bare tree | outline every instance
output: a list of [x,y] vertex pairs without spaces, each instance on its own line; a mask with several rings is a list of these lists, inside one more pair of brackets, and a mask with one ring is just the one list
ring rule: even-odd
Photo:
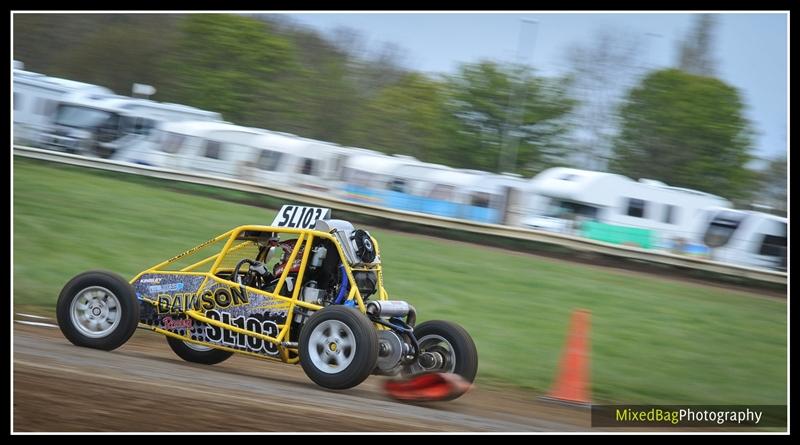
[[680,44],[679,53],[678,67],[683,70],[693,74],[708,76],[714,76],[716,67],[716,61],[713,55],[713,40],[715,29],[717,22],[717,16],[710,14],[700,14],[695,21],[694,27],[687,36],[685,40]]
[[581,103],[572,114],[574,131],[572,136],[576,157],[573,162],[584,168],[596,170],[605,170],[611,151],[611,140],[617,127],[616,110],[624,92],[632,85],[645,68],[641,65],[640,57],[645,50],[642,39],[638,35],[612,28],[604,28],[594,32],[592,42],[585,44],[574,44],[567,49],[566,60],[572,80],[570,95]]

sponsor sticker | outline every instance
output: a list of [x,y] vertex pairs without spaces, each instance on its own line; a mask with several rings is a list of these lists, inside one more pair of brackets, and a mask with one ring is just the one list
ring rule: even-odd
[[178,283],[173,283],[161,285],[151,286],[148,287],[148,291],[152,294],[163,292],[175,292],[180,291],[184,289],[184,283],[180,282],[176,282]]
[[176,320],[168,316],[163,319],[163,323],[164,329],[170,330],[181,329],[191,329],[193,323],[192,319],[180,319]]

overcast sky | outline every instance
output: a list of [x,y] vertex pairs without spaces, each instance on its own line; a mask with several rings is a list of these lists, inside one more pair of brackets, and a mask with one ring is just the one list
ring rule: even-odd
[[[611,28],[642,38],[646,50],[641,63],[654,67],[673,66],[677,56],[676,43],[686,35],[694,21],[694,14],[662,13],[490,13],[302,13],[287,15],[294,21],[327,33],[342,25],[361,31],[370,46],[376,48],[383,42],[394,42],[405,51],[405,67],[429,73],[452,73],[460,63],[488,59],[513,62],[520,52],[522,59],[545,75],[558,75],[566,69],[563,52],[572,44],[589,44],[596,30]],[[747,114],[758,134],[755,155],[770,158],[787,151],[787,15],[782,13],[719,13],[713,53],[718,62],[718,77],[740,90],[748,107]],[[537,24],[523,24],[522,19],[535,20]]]

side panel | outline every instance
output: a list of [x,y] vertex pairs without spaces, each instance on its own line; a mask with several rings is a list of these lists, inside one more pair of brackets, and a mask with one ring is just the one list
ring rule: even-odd
[[[141,303],[140,322],[148,326],[167,330],[183,336],[188,336],[193,340],[220,345],[239,350],[270,356],[277,356],[279,351],[277,345],[264,340],[196,321],[183,313],[184,309],[197,309],[209,318],[244,329],[273,337],[277,336],[288,315],[289,303],[249,291],[243,287],[233,287],[210,278],[203,289],[199,289],[205,279],[205,275],[171,274],[153,273],[143,275],[132,284]],[[156,305],[143,300],[155,301]]]

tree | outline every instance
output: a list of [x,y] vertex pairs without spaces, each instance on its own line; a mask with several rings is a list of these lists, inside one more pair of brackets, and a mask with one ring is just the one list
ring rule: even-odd
[[382,89],[375,98],[367,102],[355,120],[350,140],[359,146],[368,147],[390,153],[405,154],[430,162],[448,162],[453,160],[451,140],[455,135],[455,122],[446,105],[446,90],[443,84],[420,74],[408,74],[394,85]]
[[13,17],[14,59],[21,61],[25,64],[25,69],[48,74],[58,70],[56,60],[62,52],[81,45],[88,36],[96,32],[99,28],[103,28],[114,18],[114,14],[65,14],[15,13]]
[[226,119],[241,125],[249,125],[272,129],[282,129],[302,116],[296,104],[297,97],[287,85],[298,71],[294,56],[294,49],[289,40],[272,31],[270,24],[253,18],[230,14],[193,14],[185,17],[180,27],[181,34],[174,49],[164,60],[162,67],[169,74],[168,99],[172,101],[221,112]]
[[[515,160],[510,171],[522,173],[535,173],[549,166],[563,162],[566,149],[562,141],[567,129],[564,119],[575,103],[566,96],[564,79],[547,79],[533,76],[529,67],[506,65],[485,61],[480,63],[462,65],[456,75],[448,78],[450,94],[450,106],[459,124],[459,136],[454,145],[458,150],[453,153],[453,161],[461,166],[492,171],[499,171],[500,159],[504,154]],[[512,155],[516,146],[516,156]]]
[[715,16],[711,14],[700,14],[697,18],[693,29],[680,45],[678,67],[682,70],[694,74],[706,76],[713,76],[715,73],[716,62],[713,55],[712,47],[714,32],[717,21]]
[[664,181],[671,185],[692,188],[724,196],[731,199],[742,198],[752,191],[754,176],[745,166],[751,160],[752,134],[749,123],[743,115],[743,104],[737,90],[717,79],[693,75],[676,69],[655,71],[646,77],[630,93],[620,112],[621,131],[614,144],[614,158],[610,167],[614,172],[633,177],[644,177]]
[[314,31],[297,28],[285,28],[278,31],[291,40],[294,48],[294,58],[299,67],[290,80],[286,79],[285,85],[295,96],[294,104],[298,113],[298,118],[281,129],[308,137],[328,141],[342,143],[353,120],[361,105],[357,84],[353,82],[347,54],[342,51]]
[[153,84],[161,92],[161,74],[158,69],[162,56],[171,52],[177,31],[176,25],[181,16],[172,14],[16,14],[14,18],[14,59],[24,61],[26,69],[60,77],[92,83],[108,87],[118,93],[130,95],[133,82]]
[[787,211],[788,200],[787,187],[787,158],[785,154],[777,157],[770,160],[765,168],[759,172],[759,178],[758,203],[765,205],[773,209],[777,213],[785,215]]
[[159,70],[163,55],[172,53],[177,34],[176,23],[178,19],[174,16],[160,15],[155,17],[129,16],[131,20],[108,25],[87,36],[80,46],[74,46],[60,53],[56,59],[60,74],[67,78],[76,79],[105,86],[120,94],[131,95],[133,83],[142,83],[155,86],[157,91],[153,99],[159,99],[167,74]]
[[644,68],[639,60],[643,50],[642,40],[635,35],[611,28],[596,30],[589,44],[571,45],[565,53],[570,74],[573,80],[569,92],[579,103],[570,115],[573,131],[571,135],[576,153],[575,163],[583,168],[602,171],[606,169],[611,153],[611,142],[617,128],[616,110],[625,93],[633,84]]

